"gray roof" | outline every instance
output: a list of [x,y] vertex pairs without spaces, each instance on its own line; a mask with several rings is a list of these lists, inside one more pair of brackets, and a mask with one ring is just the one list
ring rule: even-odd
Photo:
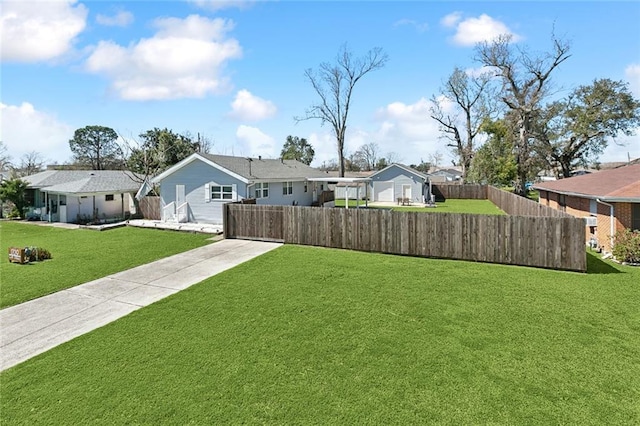
[[440,176],[450,176],[452,177],[461,176],[462,172],[456,169],[453,169],[450,168],[446,169],[440,169],[430,174]]
[[428,175],[406,165],[399,163],[392,163],[384,168],[370,175],[372,177],[376,175],[393,167],[397,167],[401,168],[422,178],[426,180],[430,179]]
[[136,179],[134,174],[126,171],[110,170],[48,170],[22,178],[29,183],[29,188],[37,188],[46,192],[76,194],[107,193],[136,192],[141,184],[141,179]]
[[296,160],[267,159],[261,158],[255,158],[228,156],[208,154],[199,154],[203,157],[223,167],[228,170],[249,180],[267,180],[271,179],[294,180],[303,180],[306,178],[323,177],[327,177],[327,173],[311,167]]

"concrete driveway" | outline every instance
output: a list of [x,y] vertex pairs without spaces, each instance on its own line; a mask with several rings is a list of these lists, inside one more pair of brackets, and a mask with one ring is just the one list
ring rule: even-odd
[[203,280],[276,248],[282,244],[276,243],[230,239],[221,241],[118,273],[21,304],[0,310],[0,372],[76,337],[105,325],[134,311],[182,290]]

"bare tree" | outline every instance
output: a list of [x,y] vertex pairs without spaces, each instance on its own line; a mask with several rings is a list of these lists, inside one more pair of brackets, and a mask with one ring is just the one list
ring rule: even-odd
[[43,169],[45,165],[45,161],[40,153],[35,151],[32,151],[25,154],[21,157],[19,169],[15,170],[16,174],[20,177],[24,176],[28,176],[39,172]]
[[9,169],[12,166],[11,157],[8,153],[8,150],[6,146],[3,141],[0,141],[0,171]]
[[360,168],[364,170],[370,171],[374,169],[378,161],[379,151],[379,147],[377,143],[373,142],[369,142],[359,147],[355,154],[360,164]]
[[206,154],[211,153],[214,146],[215,145],[212,139],[199,132],[196,133],[196,136],[193,136],[191,132],[187,131],[183,135],[183,136],[195,142],[195,148],[196,152]]
[[492,41],[480,43],[476,47],[476,60],[486,66],[494,67],[496,71],[496,76],[502,80],[502,88],[501,99],[516,119],[518,127],[518,134],[514,151],[516,159],[517,175],[514,192],[522,196],[526,195],[525,183],[537,158],[531,155],[534,136],[532,131],[533,121],[542,106],[542,101],[548,96],[551,89],[550,75],[561,64],[570,57],[568,42],[560,40],[552,36],[553,46],[553,52],[534,56],[526,49],[519,49],[511,46],[511,35],[503,35]]
[[388,164],[401,163],[404,159],[396,152],[391,151],[393,152],[388,152],[385,158]]
[[317,71],[308,68],[304,74],[320,98],[319,102],[313,104],[307,109],[304,117],[295,117],[296,122],[311,119],[320,119],[322,124],[329,123],[335,135],[337,144],[339,168],[339,176],[344,177],[345,165],[344,144],[349,110],[354,87],[363,76],[370,72],[381,68],[386,64],[388,57],[381,48],[377,47],[367,52],[364,56],[355,58],[349,49],[343,45],[334,63],[321,63]]
[[[447,146],[452,147],[462,167],[462,177],[465,181],[476,149],[474,141],[479,132],[484,118],[492,116],[495,112],[495,103],[490,83],[495,76],[487,71],[477,75],[471,75],[463,70],[456,67],[440,90],[440,96],[434,95],[431,100],[433,104],[431,108],[431,117],[439,123],[440,130],[449,141]],[[451,111],[443,109],[441,96],[452,103],[454,107]]]
[[443,155],[440,151],[435,151],[435,152],[429,155],[429,161],[434,169],[437,169],[442,162],[443,160]]

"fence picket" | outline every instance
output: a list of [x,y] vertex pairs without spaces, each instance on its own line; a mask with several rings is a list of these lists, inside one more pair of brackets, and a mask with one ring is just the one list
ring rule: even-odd
[[[286,206],[270,206],[251,204],[226,204],[223,209],[225,237],[281,241],[288,243],[427,257],[448,258],[579,271],[586,271],[585,230],[583,219],[553,213],[552,209],[539,209],[511,197],[494,188],[484,186],[486,193],[496,204],[501,203],[503,209],[529,213],[522,216],[475,215],[469,214],[403,212],[381,209],[356,209]],[[457,189],[446,190],[449,195],[481,195],[482,188],[466,189],[457,184]]]

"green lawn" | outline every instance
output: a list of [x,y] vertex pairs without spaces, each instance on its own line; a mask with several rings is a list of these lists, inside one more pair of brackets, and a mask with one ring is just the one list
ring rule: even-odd
[[286,245],[1,373],[2,424],[457,424],[640,424],[640,269],[606,263],[589,254],[589,274],[445,260],[425,259]]
[[[489,200],[461,199],[448,199],[444,202],[437,202],[435,208],[431,208],[419,206],[400,206],[396,205],[388,207],[370,206],[372,208],[390,208],[396,211],[410,211],[430,213],[446,212],[447,213],[462,213],[481,214],[502,215],[506,214]],[[345,207],[345,201],[343,198],[335,201],[337,207]],[[349,207],[357,207],[356,200],[349,200]],[[364,207],[364,201],[360,201],[360,205]]]
[[[118,228],[100,232],[86,229],[70,230],[21,222],[3,221],[0,224],[0,250],[3,254],[0,261],[0,307],[7,307],[63,289],[181,252],[207,244],[211,235],[184,233],[128,227]],[[12,264],[8,262],[8,247],[40,246],[52,252],[53,259],[24,265]]]

